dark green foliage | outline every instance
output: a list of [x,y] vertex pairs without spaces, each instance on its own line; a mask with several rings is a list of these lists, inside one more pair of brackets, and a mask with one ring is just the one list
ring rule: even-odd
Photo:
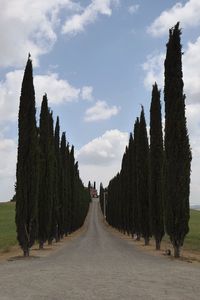
[[16,215],[17,237],[19,243],[23,251],[25,256],[28,256],[30,247],[34,244],[37,232],[37,211],[38,189],[38,180],[39,176],[38,169],[38,145],[36,123],[35,112],[36,114],[35,105],[35,95],[33,83],[32,64],[30,57],[29,56],[24,74],[21,91],[19,111],[18,128],[19,131],[18,136],[18,150],[17,165],[16,180],[17,178],[16,187]]
[[68,213],[67,208],[68,201],[67,196],[67,189],[68,185],[67,178],[67,161],[66,142],[66,138],[65,133],[62,133],[60,151],[60,196],[60,233],[61,237],[63,237],[65,233],[67,224],[67,217]]
[[121,172],[110,181],[108,188],[107,219],[109,223],[124,233],[131,234],[133,237],[135,234],[139,241],[141,234],[145,240],[145,244],[149,244],[149,239],[151,235],[150,220],[149,193],[149,151],[146,125],[143,108],[142,109],[140,120],[137,118],[134,127],[134,136],[130,133],[129,143],[125,150],[122,161]]
[[49,233],[48,238],[48,243],[51,244],[54,238],[57,240],[57,232],[58,224],[57,219],[56,217],[58,208],[57,191],[56,177],[57,175],[57,166],[55,148],[55,144],[54,127],[53,116],[53,112],[50,112],[49,117],[49,130],[50,146],[50,150],[51,156],[50,154],[51,159],[52,177],[52,185],[51,189],[52,197],[51,219],[51,224]]
[[145,241],[145,245],[148,245],[150,236],[151,236],[150,222],[150,218],[149,195],[149,150],[147,134],[145,117],[143,107],[142,108],[140,118],[138,136],[139,134],[138,141],[137,166],[137,178],[138,196],[137,194],[139,204],[140,206],[140,217],[141,233]]
[[134,125],[134,136],[132,148],[132,197],[132,209],[133,219],[132,230],[134,234],[136,234],[138,240],[140,239],[141,231],[141,220],[140,222],[141,216],[141,204],[139,201],[138,192],[139,194],[138,185],[138,158],[139,150],[138,146],[139,142],[139,118],[137,118]]
[[162,189],[163,177],[163,146],[162,123],[161,115],[160,92],[158,89],[156,82],[153,87],[152,94],[151,106],[150,111],[150,199],[151,215],[151,219],[152,233],[155,239],[156,243],[156,249],[159,250],[160,248],[160,244],[164,234],[163,205]]
[[100,205],[102,212],[103,214],[104,212],[104,190],[103,185],[101,182],[100,184],[99,197]]
[[54,192],[53,188],[54,180],[54,155],[53,124],[52,115],[50,112],[48,107],[47,96],[45,95],[42,102],[41,109],[40,118],[39,137],[40,159],[40,172],[39,187],[38,210],[38,237],[40,248],[43,248],[43,245],[50,236],[52,224],[52,216],[53,202]]
[[54,234],[54,236],[57,242],[60,240],[61,223],[60,210],[60,205],[61,207],[60,200],[60,168],[61,164],[60,159],[60,130],[59,117],[57,117],[56,122],[54,137],[55,160],[55,166],[54,180],[55,184],[54,188],[54,192],[53,217],[52,215],[53,220],[52,222],[53,226],[52,230]]
[[185,95],[183,94],[182,53],[182,48],[180,39],[181,31],[179,28],[179,22],[169,32],[169,40],[167,44],[167,50],[165,62],[165,86],[164,90],[165,110],[165,191],[165,223],[166,229],[174,248],[176,257],[180,256],[180,248],[183,244],[185,236],[189,230],[188,226],[189,218],[189,204],[190,182],[190,174],[191,154],[185,116]]
[[19,141],[18,150],[16,194],[16,216],[17,236],[19,243],[23,250],[25,256],[29,256],[29,250],[34,243],[35,239],[38,237],[40,248],[43,248],[43,244],[48,240],[49,244],[55,239],[57,241],[64,236],[79,228],[83,223],[87,214],[91,199],[87,188],[84,187],[79,175],[78,165],[74,158],[74,147],[70,148],[66,140],[64,132],[60,144],[60,132],[59,117],[57,120],[54,135],[53,115],[48,106],[47,95],[44,96],[41,109],[39,129],[36,125],[35,112],[35,96],[33,84],[32,67],[32,63],[29,57],[26,67],[22,84],[19,113]]

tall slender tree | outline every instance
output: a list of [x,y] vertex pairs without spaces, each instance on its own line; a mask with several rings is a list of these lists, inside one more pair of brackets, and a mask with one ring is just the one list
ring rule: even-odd
[[67,207],[67,165],[66,140],[66,136],[64,131],[62,134],[61,140],[60,153],[60,159],[61,163],[60,168],[60,220],[61,226],[60,230],[61,238],[64,236],[65,232],[66,225],[67,221],[67,214],[68,216]]
[[53,165],[54,161],[52,144],[51,119],[51,114],[49,110],[48,105],[47,95],[45,94],[42,101],[40,117],[39,137],[40,159],[40,178],[39,183],[38,218],[38,234],[39,246],[41,250],[45,241],[49,238],[51,229],[53,200],[53,174],[54,170]]
[[37,233],[37,210],[38,188],[39,169],[38,166],[38,137],[37,137],[35,99],[35,94],[33,80],[32,62],[29,55],[24,74],[21,91],[19,111],[18,122],[18,155],[17,160],[16,183],[16,216],[17,238],[25,256],[29,256],[29,251],[35,240]]
[[137,235],[137,240],[140,240],[141,230],[141,204],[139,201],[138,193],[139,193],[138,179],[139,177],[138,173],[139,163],[138,159],[139,151],[139,147],[138,149],[139,143],[139,118],[137,118],[134,125],[133,143],[132,152],[132,158],[133,156],[132,163],[132,192],[133,202],[132,206],[133,206],[132,210],[133,218],[133,233]]
[[169,40],[167,44],[167,49],[165,63],[165,85],[164,89],[165,111],[165,223],[166,229],[174,248],[174,257],[180,257],[180,249],[183,244],[185,236],[189,230],[188,224],[189,220],[189,204],[190,182],[191,153],[185,115],[185,96],[183,92],[182,56],[181,35],[181,31],[179,27],[179,23],[177,23],[174,28],[170,29],[169,34]]
[[55,193],[54,197],[55,207],[55,216],[54,214],[55,220],[54,218],[55,226],[55,237],[57,243],[60,240],[61,236],[60,237],[61,227],[61,218],[60,214],[61,214],[60,210],[61,210],[60,190],[60,168],[61,164],[60,159],[60,126],[59,117],[57,117],[56,122],[54,138],[55,154],[55,179],[54,177],[55,183]]
[[71,198],[71,207],[70,224],[70,232],[74,231],[75,225],[75,205],[76,207],[75,198],[75,164],[74,151],[74,147],[72,144],[71,150],[69,156],[69,160],[70,176],[70,180]]
[[51,244],[54,238],[57,240],[57,224],[58,224],[56,216],[57,214],[58,207],[57,190],[57,185],[56,181],[57,173],[57,165],[55,151],[55,141],[54,128],[53,113],[54,112],[50,111],[49,120],[49,126],[50,150],[50,154],[52,173],[52,185],[51,189],[52,195],[52,201],[51,220],[51,226],[48,238],[48,243]]
[[159,250],[160,248],[160,244],[164,234],[163,203],[163,199],[162,195],[163,187],[162,188],[163,180],[163,143],[162,124],[161,113],[160,92],[156,83],[153,86],[151,103],[150,114],[150,189],[149,187],[150,193],[150,197],[151,219],[152,233],[154,236],[156,244],[156,249]]
[[149,150],[147,132],[146,128],[146,124],[143,106],[142,108],[140,118],[138,136],[139,134],[138,141],[138,178],[137,176],[138,184],[138,200],[140,207],[140,212],[141,216],[140,220],[141,232],[145,242],[145,246],[149,244],[149,239],[151,235],[150,222],[150,218],[149,195]]

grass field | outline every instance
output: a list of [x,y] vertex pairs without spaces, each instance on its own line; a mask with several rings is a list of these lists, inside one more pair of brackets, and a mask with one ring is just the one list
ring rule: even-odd
[[10,247],[16,244],[17,243],[16,236],[15,216],[15,203],[10,203],[0,203],[0,252],[5,252],[9,251]]
[[190,230],[188,234],[185,239],[184,245],[184,249],[196,251],[200,252],[200,211],[195,210],[191,210],[190,213],[190,222],[189,224]]
[[[8,202],[10,203],[0,203],[0,252],[5,252],[9,251],[10,247],[11,247],[17,243],[16,237],[15,214],[15,203],[14,203]],[[186,237],[185,240],[184,245],[184,249],[187,250],[191,250],[196,252],[200,252],[200,211],[195,210],[191,210],[190,223],[189,222],[190,231]]]

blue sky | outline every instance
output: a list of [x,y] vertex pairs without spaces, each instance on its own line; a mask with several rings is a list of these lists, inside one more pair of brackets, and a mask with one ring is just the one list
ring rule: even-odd
[[66,132],[69,143],[75,145],[77,161],[79,161],[80,175],[86,185],[89,180],[96,180],[98,184],[102,181],[105,187],[120,168],[122,156],[136,117],[140,114],[140,105],[144,104],[146,119],[148,125],[152,83],[157,81],[162,91],[163,102],[163,65],[165,54],[165,46],[168,39],[168,30],[180,20],[183,29],[182,40],[184,54],[183,63],[188,123],[191,145],[193,153],[191,193],[191,204],[200,204],[199,196],[200,190],[199,178],[200,164],[200,116],[200,0],[177,1],[171,0],[166,1],[132,0],[86,0],[81,1],[63,0],[0,0],[2,8],[0,14],[0,26],[5,29],[0,34],[1,45],[0,52],[0,187],[0,201],[7,201],[12,197],[15,178],[17,139],[17,117],[22,77],[29,51],[32,56],[34,71],[34,81],[38,115],[43,94],[47,93],[50,106],[54,113],[54,120],[59,114],[61,126],[61,130]]

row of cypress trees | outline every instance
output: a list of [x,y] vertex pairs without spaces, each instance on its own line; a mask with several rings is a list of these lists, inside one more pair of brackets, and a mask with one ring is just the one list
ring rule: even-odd
[[[180,249],[183,244],[185,236],[188,232],[189,212],[190,174],[191,160],[191,153],[187,129],[185,113],[185,95],[183,94],[182,53],[182,49],[180,37],[181,31],[178,23],[169,32],[169,40],[167,44],[167,49],[165,63],[165,83],[164,90],[165,112],[165,135],[163,140],[160,95],[156,82],[153,86],[150,113],[150,145],[149,145],[143,106],[142,108],[140,118],[137,118],[134,127],[134,131],[130,134],[129,143],[125,151],[122,161],[121,171],[110,182],[108,188],[106,215],[108,223],[117,228],[122,232],[136,236],[138,240],[143,237],[147,246],[150,238],[153,234],[156,242],[156,249],[160,249],[160,243],[166,231],[169,236],[174,249],[174,257],[180,257]],[[105,193],[101,185],[100,192],[100,201],[103,212],[104,210],[103,193]]]
[[66,140],[65,131],[60,138],[60,131],[59,118],[57,117],[55,129],[54,131],[53,113],[48,106],[47,94],[44,95],[41,107],[39,127],[37,127],[36,120],[35,97],[33,78],[32,62],[29,55],[24,74],[21,91],[18,122],[18,129],[19,133],[17,166],[16,179],[16,216],[17,238],[25,256],[29,256],[29,250],[37,239],[41,249],[47,240],[51,244],[54,238],[57,241],[79,228],[83,223],[87,213],[90,200],[88,189],[84,187],[79,175],[78,164],[75,160],[74,155],[74,146],[70,147]]

